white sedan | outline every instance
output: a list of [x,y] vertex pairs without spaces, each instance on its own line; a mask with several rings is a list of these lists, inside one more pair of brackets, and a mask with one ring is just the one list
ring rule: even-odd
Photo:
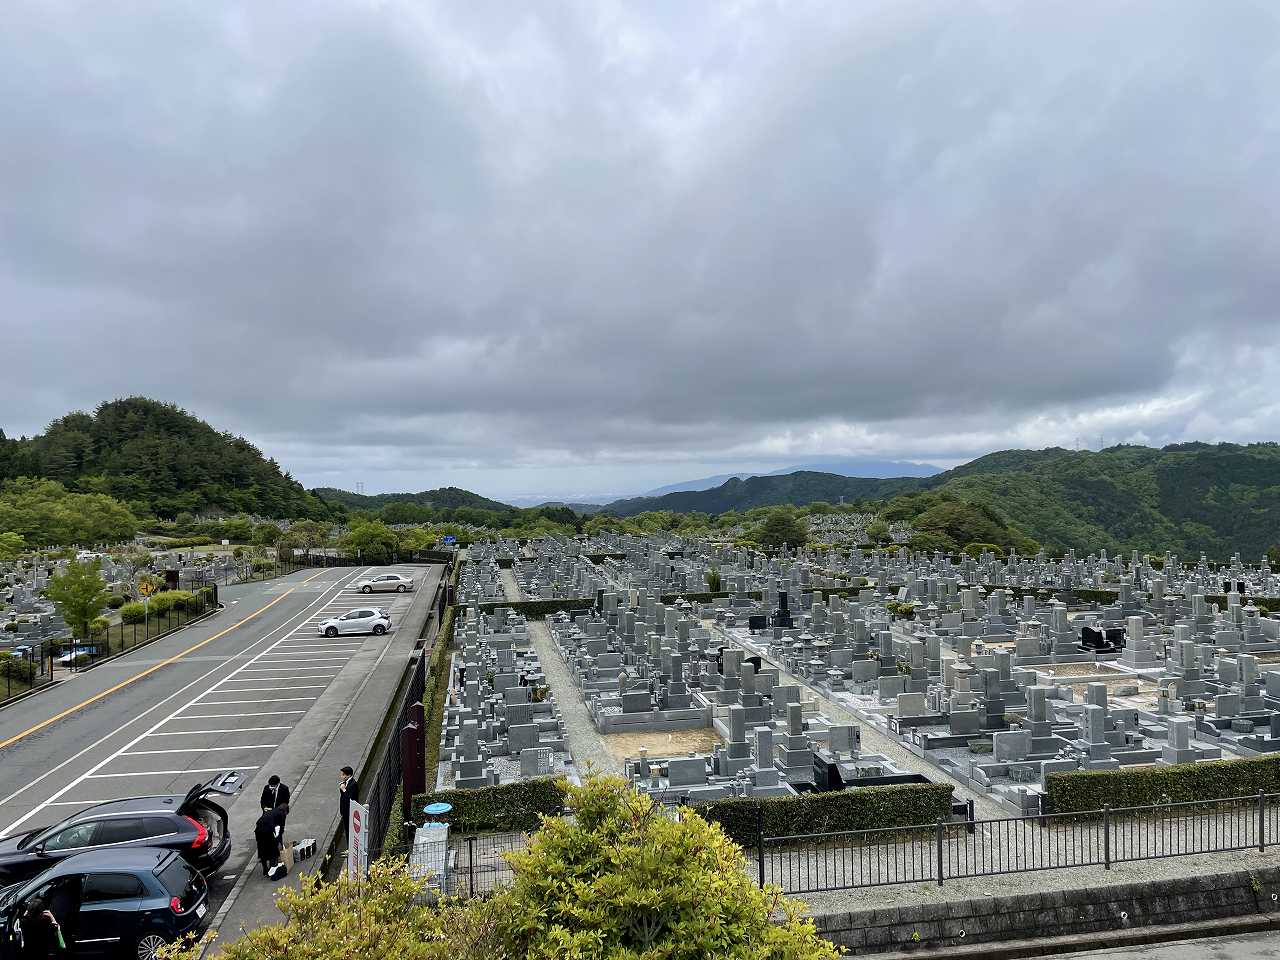
[[358,590],[363,593],[368,594],[375,592],[404,592],[414,590],[414,580],[410,577],[393,573],[376,576],[360,581],[357,586]]
[[362,634],[371,633],[377,635],[383,635],[390,629],[391,621],[387,611],[377,608],[361,608],[347,612],[341,616],[328,619],[319,624],[319,633],[327,637],[335,637],[341,634]]

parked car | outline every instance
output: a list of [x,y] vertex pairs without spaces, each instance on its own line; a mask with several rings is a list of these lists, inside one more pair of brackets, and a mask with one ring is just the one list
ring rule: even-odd
[[100,850],[66,858],[28,881],[0,889],[0,958],[7,960],[24,956],[22,924],[26,906],[38,896],[59,921],[69,957],[125,956],[153,960],[161,947],[204,927],[208,913],[208,893],[205,878],[175,851],[145,847],[128,849]]
[[9,884],[26,881],[59,862],[93,849],[115,849],[145,846],[174,850],[195,868],[207,872],[217,869],[229,858],[231,847],[226,809],[209,798],[214,795],[235,795],[223,786],[225,777],[213,781],[196,785],[185,795],[165,795],[109,801],[90,806],[51,826],[39,828],[0,840],[0,883]]
[[335,637],[341,634],[359,634],[370,633],[383,636],[390,628],[391,622],[388,612],[380,608],[360,608],[352,610],[341,616],[328,619],[319,624],[319,632],[326,637]]
[[375,576],[361,581],[357,585],[360,592],[367,594],[375,592],[396,592],[403,593],[414,589],[414,578],[398,574],[392,573]]

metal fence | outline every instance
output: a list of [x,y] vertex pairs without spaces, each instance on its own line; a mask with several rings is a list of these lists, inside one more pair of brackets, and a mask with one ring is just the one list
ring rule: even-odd
[[394,723],[386,736],[382,737],[378,751],[366,767],[366,785],[365,800],[369,814],[367,833],[369,840],[369,856],[371,860],[384,854],[383,844],[393,817],[400,818],[403,812],[395,806],[395,798],[402,785],[403,769],[400,732],[411,720],[415,705],[420,704],[425,687],[426,658],[420,650],[413,665],[407,691],[402,701]]
[[760,885],[773,884],[792,894],[907,883],[924,883],[1023,872],[1097,866],[1107,869],[1116,863],[1250,849],[1262,850],[1280,841],[1280,794],[1259,794],[1251,797],[1101,810],[1087,813],[940,823],[904,829],[854,831],[786,837],[759,837],[754,859]]

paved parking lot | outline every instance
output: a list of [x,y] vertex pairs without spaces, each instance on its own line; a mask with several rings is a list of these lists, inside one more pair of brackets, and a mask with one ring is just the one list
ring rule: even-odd
[[[415,594],[359,594],[353,584],[372,573],[412,571],[391,567],[345,571],[342,580],[322,592],[320,599],[231,670],[194,687],[148,727],[113,749],[6,828],[5,835],[25,825],[57,820],[78,808],[121,797],[184,792],[197,780],[234,769],[247,780],[270,759],[289,731],[302,722],[338,673],[357,653],[376,653],[386,646]],[[389,612],[393,626],[387,635],[344,635],[334,638],[321,637],[318,627],[324,620],[364,607],[379,607]]]

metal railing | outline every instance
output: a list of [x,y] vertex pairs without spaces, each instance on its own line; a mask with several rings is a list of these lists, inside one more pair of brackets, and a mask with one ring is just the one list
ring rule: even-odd
[[1024,872],[1098,866],[1108,869],[1118,863],[1250,849],[1262,850],[1280,840],[1280,794],[1258,794],[1254,796],[1032,817],[936,823],[919,827],[758,838],[754,857],[758,881],[794,894],[883,885],[932,882]]

